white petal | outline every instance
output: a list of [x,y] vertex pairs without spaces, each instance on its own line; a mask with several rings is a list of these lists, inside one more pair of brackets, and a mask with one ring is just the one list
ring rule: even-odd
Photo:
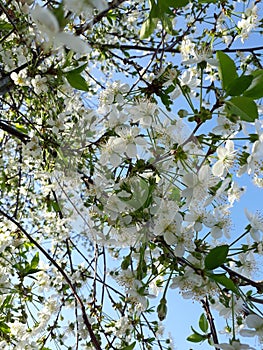
[[128,144],[126,148],[126,152],[128,156],[129,157],[131,158],[136,157],[137,153],[137,149],[135,144],[131,143],[129,144]]
[[193,187],[196,183],[196,175],[191,173],[187,173],[187,174],[183,176],[183,181],[185,185],[189,187]]
[[137,144],[143,146],[144,146],[148,143],[147,142],[143,137],[136,137],[135,141],[136,143]]
[[220,159],[225,158],[225,157],[227,153],[227,152],[226,148],[225,148],[221,146],[217,148],[217,154],[219,158]]
[[204,165],[204,167],[203,165],[199,171],[198,175],[198,179],[199,178],[201,182],[206,182],[210,179],[211,173],[211,171],[209,165]]
[[88,0],[88,4],[89,4],[95,8],[96,8],[100,11],[103,11],[107,9],[108,7],[108,5],[106,1],[104,0]]
[[46,8],[42,8],[41,6],[37,5],[31,12],[31,14],[32,18],[42,32],[43,31],[47,33],[47,34],[51,34],[53,33],[54,35],[59,32],[59,24],[57,19],[53,13],[49,10]]
[[252,337],[256,336],[256,332],[255,330],[243,329],[241,330],[240,331],[240,335],[244,337]]
[[112,154],[111,154],[110,158],[110,162],[115,168],[119,166],[121,162],[121,159],[119,155],[114,153]]
[[231,140],[227,140],[226,143],[226,148],[229,152],[233,152],[234,150],[234,142]]
[[84,54],[91,52],[91,49],[89,45],[80,38],[69,33],[61,32],[60,32],[56,35],[55,39],[57,40],[73,51],[77,53]]
[[175,243],[177,240],[176,236],[172,233],[168,231],[165,231],[164,234],[164,238],[165,242],[169,245],[171,245],[175,244]]
[[246,319],[247,326],[250,328],[255,328],[257,329],[263,327],[263,318],[259,317],[261,316],[255,315],[248,315]]
[[208,63],[212,66],[216,66],[217,68],[218,64],[218,61],[216,59],[210,58],[208,58],[206,59],[207,63]]
[[260,242],[261,240],[261,236],[259,230],[254,230],[256,229],[251,228],[250,233],[251,236],[255,242]]
[[214,239],[218,239],[222,237],[223,233],[221,229],[218,227],[214,226],[211,231],[211,235]]
[[222,177],[220,176],[222,176],[224,172],[224,168],[223,163],[221,160],[219,160],[213,165],[212,170],[212,172],[214,176]]
[[220,344],[216,344],[216,348],[217,347],[224,350],[233,350],[233,348],[230,344],[224,343]]

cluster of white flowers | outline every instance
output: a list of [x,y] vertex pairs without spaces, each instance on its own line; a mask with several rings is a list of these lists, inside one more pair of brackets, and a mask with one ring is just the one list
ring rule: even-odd
[[240,31],[239,36],[241,39],[242,43],[244,43],[244,41],[248,39],[250,33],[257,27],[258,23],[258,8],[256,4],[255,4],[250,8],[246,9],[244,13],[242,13],[242,18],[239,22],[238,20],[237,26]]
[[48,45],[52,46],[56,49],[63,45],[78,53],[82,54],[86,54],[90,52],[90,46],[80,38],[69,33],[64,31],[61,31],[59,23],[57,19],[53,13],[49,9],[41,7],[37,4],[31,11],[31,15],[34,22],[36,23],[39,30],[42,34],[45,41]]
[[[235,61],[222,52],[223,60],[218,59],[213,50],[223,43],[230,45],[240,37],[242,43],[259,24],[257,4],[248,8],[229,26],[229,14],[233,9],[223,4],[192,2],[184,8],[186,26],[178,27],[180,19],[169,22],[173,13],[169,6],[169,15],[157,20],[153,1],[149,21],[162,30],[149,41],[137,37],[147,4],[143,1],[66,0],[59,4],[53,0],[44,5],[39,1],[21,0],[1,3],[3,34],[0,47],[1,80],[0,85],[1,104],[0,137],[1,148],[0,171],[2,196],[0,209],[4,219],[0,224],[0,271],[1,309],[0,332],[2,349],[33,349],[64,346],[70,348],[96,349],[100,347],[133,348],[142,343],[145,348],[161,348],[164,335],[162,323],[146,318],[155,309],[161,322],[166,315],[168,304],[166,299],[169,288],[178,289],[183,298],[201,301],[207,298],[223,318],[232,319],[233,336],[229,343],[214,344],[221,350],[254,349],[236,339],[235,332],[243,336],[257,337],[263,343],[262,318],[254,313],[252,293],[262,293],[262,284],[251,281],[251,290],[246,295],[243,288],[258,269],[256,254],[262,254],[263,218],[259,211],[245,210],[246,229],[237,237],[233,235],[231,209],[245,191],[236,178],[248,173],[258,187],[263,187],[263,132],[262,111],[254,101],[261,93],[262,72],[258,57],[235,56],[240,64],[235,72]],[[215,10],[213,28],[200,28],[198,22],[204,23],[209,5]],[[224,71],[224,59],[227,63],[227,73],[232,71],[233,83]],[[251,91],[243,89],[252,78],[253,82]],[[241,81],[238,91],[233,92],[232,84]],[[212,331],[203,336],[212,344]],[[179,52],[178,58],[168,54],[169,50]],[[174,9],[174,15],[180,17],[184,11]],[[244,303],[249,309],[250,315],[244,316]],[[167,339],[167,349],[173,349],[172,341]],[[204,10],[193,15],[197,5]],[[132,42],[135,46],[134,53],[128,52]],[[19,25],[13,17],[22,15]],[[231,109],[240,98],[243,103]],[[254,99],[253,90],[256,84],[257,90]],[[11,10],[4,9],[10,2]]]

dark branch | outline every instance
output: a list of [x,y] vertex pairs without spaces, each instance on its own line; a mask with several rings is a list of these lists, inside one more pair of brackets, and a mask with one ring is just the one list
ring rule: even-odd
[[82,312],[83,320],[87,328],[92,342],[96,350],[101,350],[100,344],[99,343],[94,333],[86,312],[84,303],[83,302],[77,293],[72,283],[62,267],[56,262],[38,242],[19,224],[19,222],[12,217],[11,216],[0,209],[0,214],[2,215],[17,226],[18,228],[26,237],[38,250],[42,252],[42,253],[62,275],[72,291],[74,297],[79,304]]
[[[96,47],[105,49],[109,49],[130,50],[145,51],[152,52],[156,52],[156,47],[152,47],[136,45],[130,45],[122,44],[124,45],[112,44],[95,44],[94,47]],[[244,52],[251,52],[263,50],[263,46],[259,46],[261,47],[249,48],[241,47],[243,48],[226,48],[221,50],[221,51],[228,52],[239,52],[237,51]],[[179,49],[168,46],[162,49],[162,52],[163,51],[171,53],[180,53]],[[216,52],[215,50],[214,53]]]
[[241,281],[240,285],[249,285],[254,287],[257,289],[258,293],[262,293],[263,291],[263,281],[254,281],[246,277],[231,269],[224,265],[220,266],[226,271],[229,273],[231,279],[231,277],[235,277],[235,282],[237,277]]
[[9,125],[4,122],[0,121],[0,129],[1,129],[11,135],[17,138],[25,144],[30,141],[30,137],[27,135],[21,132],[12,126]]
[[[201,300],[201,302],[206,313],[207,318],[210,326],[211,333],[213,340],[213,341],[215,345],[218,344],[218,339],[216,329],[214,322],[213,316],[212,316],[209,304],[207,297],[204,298],[206,299]],[[215,347],[216,350],[219,350],[219,348]]]
[[78,27],[76,27],[76,34],[78,35],[83,33],[88,29],[89,29],[95,24],[99,22],[106,16],[107,16],[108,12],[115,8],[116,8],[126,0],[113,0],[109,5],[109,7],[94,17],[93,20]]

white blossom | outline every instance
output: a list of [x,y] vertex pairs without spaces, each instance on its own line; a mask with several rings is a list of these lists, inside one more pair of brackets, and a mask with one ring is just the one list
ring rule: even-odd
[[225,144],[225,147],[221,146],[218,147],[217,150],[218,161],[213,165],[212,170],[213,175],[216,176],[221,177],[224,173],[225,171],[229,171],[229,170],[233,165],[236,151],[234,149],[234,142],[231,140],[227,140]]

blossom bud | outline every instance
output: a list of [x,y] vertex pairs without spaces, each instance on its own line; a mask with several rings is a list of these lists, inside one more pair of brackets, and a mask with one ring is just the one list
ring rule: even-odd
[[158,317],[160,321],[163,321],[166,317],[167,313],[167,309],[166,300],[167,299],[163,298],[160,301],[160,303],[157,308]]

